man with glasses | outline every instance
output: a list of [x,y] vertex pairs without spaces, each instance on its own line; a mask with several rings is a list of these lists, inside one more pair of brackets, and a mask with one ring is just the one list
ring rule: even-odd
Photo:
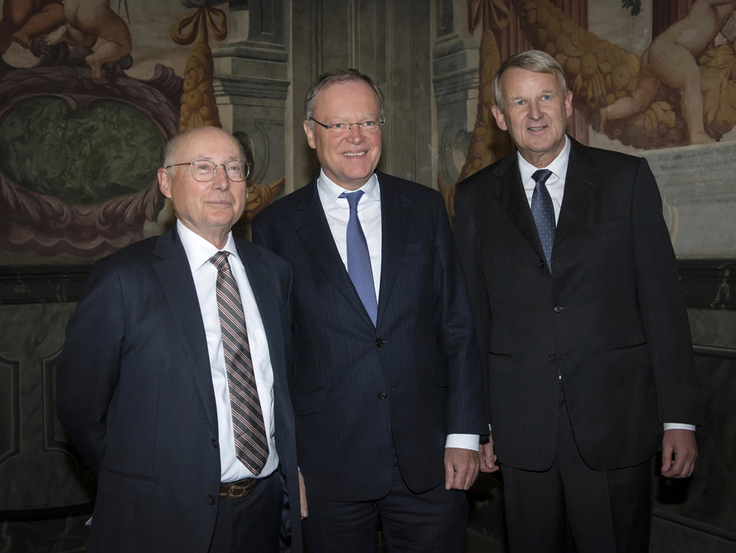
[[322,169],[312,182],[263,210],[253,222],[253,240],[290,261],[293,271],[295,365],[290,382],[297,427],[297,449],[309,504],[309,517],[303,521],[307,550],[319,553],[378,552],[378,522],[382,523],[389,551],[463,552],[467,517],[466,491],[479,473],[479,434],[487,432],[480,358],[469,302],[442,196],[432,189],[375,171],[381,152],[385,119],[382,92],[370,78],[352,69],[331,71],[320,76],[307,93],[304,128],[309,145],[315,150]]
[[158,170],[159,189],[171,200],[177,216],[176,227],[164,235],[139,242],[100,261],[92,270],[87,288],[67,328],[67,340],[57,366],[58,414],[68,433],[99,480],[88,552],[271,552],[278,551],[285,481],[292,503],[293,551],[301,551],[297,470],[293,414],[287,388],[287,367],[291,362],[291,270],[286,262],[253,244],[233,238],[230,229],[241,216],[246,205],[248,168],[238,141],[220,129],[205,126],[175,136],[166,147],[164,167]]

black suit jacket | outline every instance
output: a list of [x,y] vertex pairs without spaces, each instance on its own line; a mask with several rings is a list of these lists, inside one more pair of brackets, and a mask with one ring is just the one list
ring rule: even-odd
[[[174,228],[165,235],[140,242],[99,261],[92,270],[85,293],[67,327],[67,340],[57,366],[58,413],[72,440],[98,477],[98,489],[88,551],[207,553],[213,533],[219,500],[220,466],[216,409],[205,333],[192,274],[183,246]],[[266,331],[273,368],[276,445],[291,498],[299,498],[293,414],[287,387],[287,367],[291,362],[290,268],[286,262],[248,242],[236,240]],[[295,552],[302,549],[298,499],[292,512]]]
[[318,196],[316,180],[264,209],[252,222],[253,240],[290,261],[294,272],[294,340],[295,362],[291,380],[300,467],[305,478],[308,497],[327,500],[372,500],[387,494],[391,488],[394,447],[404,480],[413,492],[423,492],[444,482],[444,445],[448,433],[487,433],[482,390],[481,362],[466,289],[442,198],[438,193],[424,186],[379,173],[382,222],[382,264],[377,321],[375,328],[357,294],[337,250]]
[[548,268],[520,178],[516,151],[460,183],[455,197],[456,234],[471,292],[482,349],[486,352],[488,389],[494,444],[501,463],[528,470],[543,470],[550,467],[555,454],[559,402],[558,374],[562,375],[566,402],[579,451],[588,465],[596,469],[612,469],[639,464],[654,456],[661,442],[663,422],[697,424],[694,366],[689,326],[678,282],[675,258],[661,210],[661,198],[646,160],[618,153],[586,147],[572,140],[563,200],[551,258],[552,272]]

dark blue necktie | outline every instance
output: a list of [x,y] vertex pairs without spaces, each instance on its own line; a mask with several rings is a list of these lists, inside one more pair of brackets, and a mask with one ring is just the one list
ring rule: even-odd
[[553,204],[545,183],[552,174],[551,170],[543,169],[535,172],[532,177],[536,184],[532,197],[531,205],[531,209],[544,253],[548,268],[551,272],[552,268],[551,263],[551,256],[555,235],[556,224]]
[[362,190],[354,193],[342,193],[339,198],[347,198],[350,210],[349,219],[347,227],[347,257],[348,273],[360,298],[375,327],[377,318],[377,302],[369,252],[365,236],[360,223],[357,210],[358,204],[364,193]]

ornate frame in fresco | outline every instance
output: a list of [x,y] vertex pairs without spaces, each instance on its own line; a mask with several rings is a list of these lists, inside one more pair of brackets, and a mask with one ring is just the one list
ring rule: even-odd
[[[31,252],[43,256],[66,254],[86,258],[97,257],[142,239],[144,223],[154,221],[163,199],[155,180],[141,192],[106,199],[94,205],[84,206],[73,205],[56,196],[37,193],[15,183],[7,175],[0,173],[0,248],[10,252]],[[159,132],[163,144],[178,131],[182,80],[172,69],[159,65],[153,78],[145,81],[128,77],[123,73],[125,58],[118,68],[109,68],[108,77],[100,82],[93,81],[83,62],[85,51],[71,51],[64,62],[41,55],[39,65],[29,69],[17,69],[3,64],[0,68],[0,123],[23,102],[31,98],[43,96],[64,99],[72,108],[89,108],[102,101],[119,102],[135,109],[146,117]]]

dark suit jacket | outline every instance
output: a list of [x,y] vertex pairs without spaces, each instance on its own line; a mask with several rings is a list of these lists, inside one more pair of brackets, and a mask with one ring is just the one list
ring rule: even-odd
[[264,209],[253,221],[253,240],[290,261],[294,274],[294,368],[290,382],[297,426],[297,448],[309,498],[339,501],[373,500],[386,494],[391,489],[394,447],[404,480],[413,492],[423,492],[444,482],[444,447],[447,433],[488,433],[482,391],[481,362],[466,289],[442,198],[428,187],[379,173],[382,221],[382,259],[377,328],[371,323],[338,253],[318,196],[316,180]]
[[[98,477],[98,489],[88,551],[206,553],[213,533],[219,499],[220,467],[216,408],[205,333],[191,269],[175,228],[163,236],[144,240],[96,263],[85,292],[67,328],[67,341],[58,363],[58,413],[71,438]],[[252,244],[237,240],[237,247],[258,304],[268,339],[274,374],[274,396],[277,451],[291,497],[298,498],[298,488],[293,416],[287,388],[287,367],[291,362],[290,268],[284,261]],[[297,500],[292,511],[295,551],[301,551],[300,515]]]
[[520,178],[516,151],[459,184],[455,199],[457,238],[476,314],[482,348],[487,354],[489,403],[495,448],[501,463],[528,470],[549,469],[555,454],[558,414],[558,371],[562,376],[565,397],[578,448],[587,464],[596,469],[613,469],[643,463],[655,454],[662,439],[662,422],[697,424],[694,366],[689,326],[678,282],[675,257],[662,215],[661,197],[646,160],[618,153],[586,147],[571,139],[572,143],[562,205],[553,247],[551,275],[546,263],[531,212]]

